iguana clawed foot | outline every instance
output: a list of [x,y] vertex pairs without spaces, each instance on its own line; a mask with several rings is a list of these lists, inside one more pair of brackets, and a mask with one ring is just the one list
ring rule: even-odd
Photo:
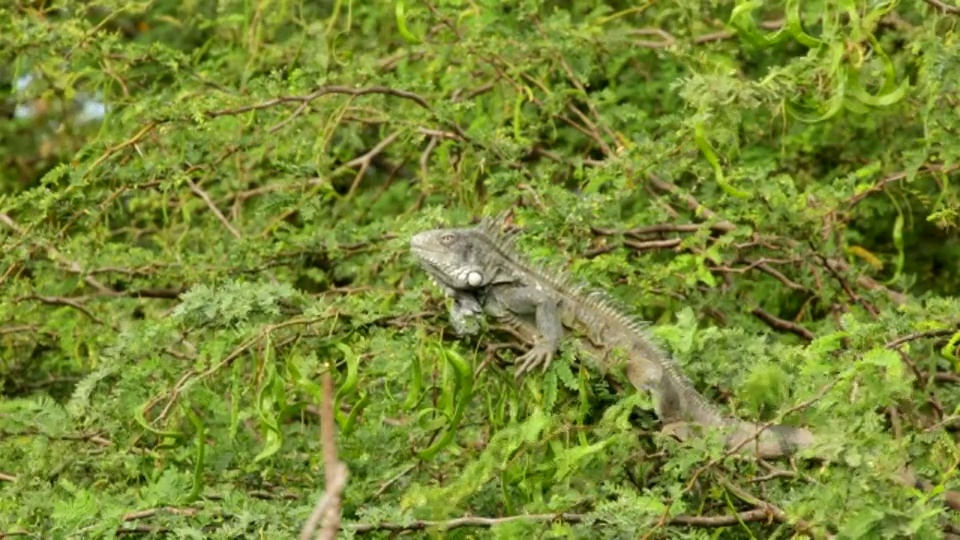
[[544,372],[546,371],[553,359],[555,353],[556,347],[552,347],[550,344],[541,342],[536,344],[524,354],[517,358],[516,362],[519,366],[516,371],[515,378],[520,379],[523,375],[532,371],[541,365]]

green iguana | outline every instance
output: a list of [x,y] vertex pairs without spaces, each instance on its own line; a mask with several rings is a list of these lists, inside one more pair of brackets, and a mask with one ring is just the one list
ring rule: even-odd
[[[485,313],[512,327],[532,347],[518,359],[517,377],[540,366],[547,369],[568,329],[572,331],[575,348],[593,358],[602,369],[610,369],[621,357],[628,380],[638,390],[650,392],[664,431],[683,441],[695,435],[701,427],[719,429],[725,433],[727,450],[742,454],[750,453],[761,458],[780,458],[813,447],[817,440],[808,429],[779,425],[760,425],[727,416],[700,394],[671,358],[648,338],[643,323],[628,315],[603,293],[587,289],[560,271],[548,270],[525,263],[513,248],[514,236],[502,233],[495,220],[484,219],[477,227],[437,229],[417,233],[410,240],[411,251],[432,279],[454,302],[450,310],[450,321],[459,335],[475,333],[478,329],[475,319]],[[896,481],[930,493],[936,486],[916,476],[910,465],[902,468]],[[960,511],[960,493],[946,489],[943,502],[954,510]]]
[[436,284],[454,300],[449,319],[459,335],[476,333],[475,317],[485,313],[514,328],[532,347],[518,359],[517,377],[540,366],[547,369],[568,329],[584,338],[573,340],[578,350],[585,352],[603,368],[608,370],[621,356],[628,380],[637,389],[650,392],[664,430],[683,440],[693,435],[695,426],[725,429],[727,449],[766,458],[778,458],[813,445],[814,435],[806,429],[780,425],[762,426],[727,416],[700,394],[671,358],[655,345],[645,332],[642,323],[627,315],[604,294],[586,290],[561,272],[543,270],[525,263],[512,247],[513,237],[500,232],[493,221],[487,219],[474,228],[428,230],[414,235],[410,241],[411,251]]

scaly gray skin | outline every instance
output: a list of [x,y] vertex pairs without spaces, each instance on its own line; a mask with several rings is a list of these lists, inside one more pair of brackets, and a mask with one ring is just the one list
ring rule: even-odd
[[[665,431],[683,440],[697,435],[698,426],[733,429],[726,439],[727,448],[765,458],[783,457],[814,445],[814,435],[806,429],[784,426],[771,426],[762,431],[758,425],[725,416],[701,395],[667,355],[658,349],[647,336],[640,323],[626,315],[601,293],[587,292],[561,273],[532,268],[512,249],[512,239],[502,234],[491,221],[485,220],[479,227],[464,229],[441,229],[422,232],[411,238],[411,250],[432,279],[454,302],[450,312],[452,324],[459,334],[475,333],[478,329],[475,319],[485,312],[515,327],[523,339],[532,345],[530,350],[519,358],[518,377],[540,365],[547,369],[567,328],[586,337],[573,340],[578,350],[586,353],[604,368],[611,368],[617,355],[623,353],[627,377],[637,389],[651,392]],[[916,476],[910,465],[902,468],[896,481],[929,493],[936,486]],[[953,510],[960,511],[960,493],[948,490],[944,494],[944,503]]]
[[811,446],[815,439],[807,429],[776,425],[762,428],[756,424],[727,417],[700,394],[670,358],[652,342],[639,322],[626,315],[601,293],[586,291],[561,273],[537,269],[525,263],[512,248],[512,239],[499,231],[491,221],[486,220],[475,228],[429,230],[414,235],[410,240],[411,251],[436,284],[454,300],[449,316],[455,331],[462,335],[476,332],[475,318],[485,313],[515,328],[532,347],[518,359],[517,377],[540,366],[545,370],[553,359],[568,329],[585,337],[573,340],[578,349],[594,359],[604,369],[612,367],[618,357],[622,358],[627,376],[634,387],[652,394],[656,412],[664,425],[664,430],[682,440],[694,436],[698,426],[727,429],[726,448],[766,458],[782,457]]

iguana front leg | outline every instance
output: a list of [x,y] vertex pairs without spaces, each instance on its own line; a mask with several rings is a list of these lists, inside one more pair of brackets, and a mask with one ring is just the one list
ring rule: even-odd
[[515,376],[519,378],[539,366],[546,370],[552,361],[560,345],[563,335],[562,321],[557,300],[537,289],[530,287],[511,287],[494,293],[502,311],[499,316],[509,322],[517,323],[516,319],[533,317],[538,334],[531,348],[524,354],[517,358],[518,367]]
[[479,325],[476,318],[484,312],[480,303],[476,297],[470,294],[457,291],[452,294],[454,302],[449,311],[449,319],[453,328],[455,333],[459,336],[473,335],[477,333],[479,329]]

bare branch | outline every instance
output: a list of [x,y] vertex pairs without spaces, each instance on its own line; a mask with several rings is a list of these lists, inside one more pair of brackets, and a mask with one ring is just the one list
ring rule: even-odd
[[230,233],[236,238],[241,238],[240,232],[229,222],[206,192],[196,185],[192,180],[188,178],[187,183],[192,192],[201,198],[206,204],[211,211]]
[[940,0],[924,0],[925,3],[944,14],[956,15],[960,15],[960,7],[954,6],[949,5]]
[[751,313],[759,318],[770,326],[776,329],[783,330],[793,333],[809,341],[813,341],[816,337],[813,333],[802,326],[796,323],[778,317],[758,307],[752,310]]
[[206,117],[213,118],[224,116],[242,114],[242,113],[270,108],[285,103],[307,104],[323,96],[333,94],[341,94],[353,96],[360,96],[374,94],[388,95],[398,97],[412,101],[424,109],[431,110],[430,106],[424,98],[415,93],[382,86],[374,86],[363,88],[352,88],[344,86],[323,86],[306,95],[283,96],[265,101],[260,103],[233,108],[207,112]]
[[323,373],[323,382],[324,392],[320,410],[321,422],[321,439],[324,450],[325,473],[326,481],[325,491],[319,499],[307,521],[304,525],[299,536],[299,540],[309,540],[313,538],[316,530],[323,525],[317,537],[323,540],[333,540],[340,527],[340,500],[347,481],[348,473],[347,466],[338,460],[334,427],[333,398],[333,385],[329,369]]
[[[437,529],[443,531],[469,527],[482,527],[486,528],[517,521],[532,522],[555,522],[579,523],[588,519],[584,514],[561,513],[557,514],[531,514],[494,518],[473,516],[456,518],[444,521],[417,520],[405,523],[354,524],[345,527],[356,533],[364,533],[376,531],[417,531],[429,529]],[[675,516],[669,519],[670,524],[683,526],[707,528],[728,526],[743,522],[768,521],[771,516],[767,509],[754,509],[733,514],[709,516]],[[595,523],[606,523],[601,519],[595,519]]]

